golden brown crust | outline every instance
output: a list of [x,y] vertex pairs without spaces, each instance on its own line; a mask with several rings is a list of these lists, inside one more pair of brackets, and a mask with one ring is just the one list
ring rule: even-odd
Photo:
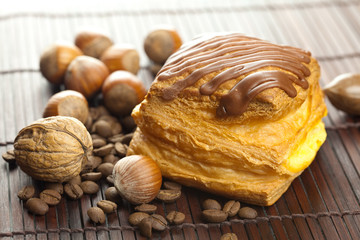
[[[319,65],[312,57],[310,63],[306,65],[312,73],[306,79],[310,85],[306,90],[294,84],[298,93],[296,97],[292,98],[279,88],[273,88],[263,91],[252,100],[244,113],[238,116],[217,117],[216,112],[221,97],[233,86],[233,82],[244,78],[245,76],[222,85],[213,95],[207,96],[200,94],[199,87],[210,79],[212,75],[201,77],[197,83],[184,89],[172,100],[163,100],[162,95],[163,90],[177,81],[185,78],[186,74],[171,79],[157,80],[152,85],[148,94],[143,102],[135,108],[132,115],[138,126],[127,154],[141,154],[151,156],[159,165],[163,175],[186,185],[258,205],[271,205],[278,199],[291,183],[313,159],[316,152],[324,140],[325,132],[321,119],[326,113],[326,109],[318,82],[320,74]],[[291,159],[301,159],[298,163]],[[258,71],[265,71],[269,68],[263,68]]]

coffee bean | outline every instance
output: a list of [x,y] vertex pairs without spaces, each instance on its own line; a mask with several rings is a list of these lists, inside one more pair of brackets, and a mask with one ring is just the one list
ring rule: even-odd
[[61,196],[59,192],[55,190],[49,189],[45,189],[39,194],[40,198],[41,199],[47,204],[50,206],[53,206],[59,204],[60,200],[61,200]]
[[181,184],[174,182],[168,181],[164,181],[163,186],[165,189],[176,190],[181,190],[182,186]]
[[68,183],[70,183],[80,185],[81,181],[81,177],[82,176],[78,175],[74,177],[67,182]]
[[242,207],[244,208],[240,208],[240,210],[238,212],[238,216],[241,218],[253,219],[257,217],[257,211],[255,209],[248,207]]
[[82,189],[84,194],[96,194],[99,190],[99,185],[92,181],[87,180],[87,181],[82,182],[80,185],[81,189]]
[[133,213],[129,216],[128,221],[131,225],[136,226],[145,218],[151,217],[150,216],[150,215],[146,213],[142,212],[135,212]]
[[202,210],[202,215],[205,221],[213,223],[218,223],[222,222],[226,220],[228,216],[228,214],[221,210],[213,209]]
[[95,139],[91,142],[93,142],[93,148],[99,148],[106,145],[106,141],[104,139],[100,138],[96,139]]
[[112,129],[110,124],[106,121],[102,120],[99,120],[95,122],[93,126],[95,128],[95,132],[101,136],[105,138],[112,136]]
[[79,185],[78,184],[68,183],[64,185],[64,191],[70,199],[77,200],[75,199],[80,199],[83,195],[83,191]]
[[221,240],[238,240],[238,239],[236,235],[237,234],[231,233],[225,233],[227,234],[223,234],[220,239]]
[[162,216],[158,214],[153,214],[151,215],[152,221],[152,228],[155,230],[160,231],[164,231],[166,229],[167,225],[167,220]]
[[185,219],[185,214],[181,212],[176,211],[172,211],[166,216],[166,220],[167,219],[169,223],[178,225],[179,224],[183,223]]
[[203,201],[202,206],[203,210],[213,209],[220,210],[221,210],[221,206],[218,201],[217,201],[213,199],[205,199],[207,200]]
[[120,133],[121,134],[117,134],[109,138],[108,137],[108,141],[111,143],[115,143],[114,144],[117,142],[121,142],[121,141],[123,138],[124,134]]
[[100,164],[97,168],[97,171],[102,173],[102,176],[105,177],[106,177],[112,174],[114,166],[114,164],[110,163],[104,163]]
[[153,222],[151,217],[147,217],[147,218],[142,219],[140,223],[138,225],[141,235],[142,235],[149,238],[152,236],[152,222]]
[[93,134],[95,133],[91,134],[91,137],[93,141],[96,139],[101,139],[106,141],[106,139],[97,134]]
[[117,204],[111,201],[107,200],[102,200],[98,202],[97,205],[100,208],[106,213],[108,214],[111,213],[115,212],[117,209]]
[[125,131],[129,132],[133,131],[136,127],[136,124],[134,120],[130,114],[129,116],[127,116],[121,119],[121,123],[123,127],[125,130]]
[[84,124],[88,131],[91,130],[93,124],[93,120],[90,114],[89,114],[85,123],[86,124]]
[[115,122],[111,124],[112,131],[112,135],[115,135],[121,133],[123,129],[122,130],[122,126],[119,122]]
[[16,161],[15,156],[11,154],[10,154],[7,152],[6,152],[2,154],[2,158],[7,162],[10,164],[14,164]]
[[105,196],[106,200],[108,200],[114,202],[118,204],[121,204],[122,203],[122,199],[115,187],[110,187],[105,190]]
[[129,144],[133,137],[133,133],[129,133],[125,135],[124,135],[120,141],[122,143],[126,145],[130,145]]
[[124,144],[119,142],[116,142],[115,145],[115,149],[117,154],[120,158],[125,157],[127,152],[127,147],[128,149],[127,145]]
[[31,198],[26,201],[25,206],[29,211],[30,212],[36,215],[44,215],[48,212],[49,208],[47,204],[42,200],[39,198]]
[[110,154],[111,150],[114,148],[114,144],[110,143],[104,146],[93,150],[93,154],[96,156],[103,157],[109,154]]
[[179,199],[181,195],[181,191],[179,190],[165,189],[161,189],[158,194],[156,198],[166,203],[170,203],[174,202],[178,199]]
[[62,183],[58,183],[46,182],[44,186],[45,189],[51,189],[57,191],[60,195],[63,194],[64,190],[63,185]]
[[240,203],[239,201],[231,200],[226,203],[225,204],[223,208],[223,211],[227,213],[228,213],[228,217],[232,217],[236,215],[238,212],[240,208]]
[[111,184],[114,185],[114,179],[113,175],[110,175],[106,177],[106,181]]
[[148,213],[148,214],[155,213],[156,209],[157,211],[157,206],[156,206],[152,204],[148,204],[144,203],[144,204],[139,205],[134,208],[135,210],[136,211]]
[[26,201],[27,200],[33,197],[35,193],[35,189],[34,186],[29,185],[24,187],[18,192],[18,194],[17,195],[19,199]]
[[81,175],[82,180],[87,181],[85,180],[94,181],[94,182],[100,180],[102,176],[102,173],[100,172],[88,172],[90,173],[85,173]]
[[88,209],[87,213],[91,221],[97,224],[100,223],[100,224],[104,224],[106,219],[104,211],[101,208],[97,207],[92,207]]
[[110,154],[106,155],[103,159],[103,163],[107,163],[107,162],[111,163],[115,165],[116,163],[119,159],[119,157],[118,157],[113,154]]

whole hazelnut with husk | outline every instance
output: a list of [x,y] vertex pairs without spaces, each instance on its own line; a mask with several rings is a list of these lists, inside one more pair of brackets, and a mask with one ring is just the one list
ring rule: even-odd
[[149,157],[140,155],[133,155],[120,159],[115,165],[112,173],[114,180],[114,185],[118,192],[120,196],[121,196],[133,204],[138,204],[147,203],[153,200],[157,195],[160,189],[162,181],[162,177],[160,169],[154,160]]
[[45,78],[50,82],[54,84],[62,84],[64,80],[65,73],[67,68],[72,61],[74,59],[79,56],[83,54],[79,48],[71,44],[63,42],[59,42],[47,48],[42,54],[40,58],[40,71]]
[[102,88],[102,92],[104,99],[104,104],[107,109],[113,114],[117,116],[124,116],[129,115],[135,106],[143,100],[146,94],[145,88],[141,80],[131,73],[126,71],[116,71],[109,75],[109,76],[105,81]]
[[28,126],[20,130],[14,141],[14,152],[17,163],[24,172],[35,179],[50,182],[65,182],[79,175],[82,168],[85,164],[92,151],[92,141],[90,135],[83,124],[77,118],[61,116],[55,116],[37,120]]
[[138,72],[140,68],[140,57],[138,52],[136,49],[129,45],[124,45],[117,44],[110,47],[103,53],[101,57],[101,61],[107,66],[110,72],[113,72],[119,70],[123,70],[128,71],[136,75]]
[[88,30],[85,30],[78,32],[75,38],[75,45],[80,49],[81,49],[84,54],[95,58],[100,58],[106,49],[113,45],[113,41],[107,36],[104,34],[100,32]]
[[150,32],[146,37],[144,43],[144,49],[147,55],[150,59],[156,63],[161,64],[165,63],[169,56],[179,49],[182,44],[182,40],[176,30],[168,28],[164,28],[162,29],[158,29]]
[[329,99],[332,104],[337,108],[349,114],[354,115],[360,115],[360,73],[346,73],[338,76],[335,79],[325,86],[324,92]]
[[89,114],[88,103],[85,97],[80,93],[76,91],[70,90],[65,90],[60,92],[53,95],[48,101],[43,113],[44,118],[52,116],[67,116],[76,118],[82,122],[82,123],[86,123]]
[[92,57],[86,56],[79,56],[73,60],[66,71],[64,84],[66,89],[77,91],[81,93],[88,99],[94,96],[101,88],[104,81],[108,76],[109,72],[106,66],[100,61]]

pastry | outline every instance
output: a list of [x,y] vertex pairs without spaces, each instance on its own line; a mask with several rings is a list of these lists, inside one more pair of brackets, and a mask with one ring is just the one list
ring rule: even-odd
[[294,47],[277,45],[269,42],[235,33],[206,34],[185,44],[169,58],[157,75],[144,101],[134,109],[132,115],[138,127],[130,144],[128,155],[135,154],[147,155],[157,162],[164,176],[182,184],[249,203],[263,206],[272,205],[287,189],[295,178],[300,175],[305,168],[309,166],[326,137],[326,132],[322,119],[327,113],[322,92],[319,85],[320,69],[317,62],[310,53]]

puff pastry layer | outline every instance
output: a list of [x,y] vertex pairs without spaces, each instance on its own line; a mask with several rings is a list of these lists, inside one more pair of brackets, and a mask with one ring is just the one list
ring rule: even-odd
[[320,71],[318,63],[309,53],[296,48],[272,44],[259,39],[247,37],[240,34],[218,34],[200,37],[186,44],[177,52],[169,58],[153,83],[144,101],[135,108],[132,115],[138,127],[130,144],[128,155],[135,154],[147,155],[155,160],[161,168],[163,176],[189,186],[257,205],[271,205],[285,192],[291,183],[312,161],[326,137],[324,125],[321,120],[327,113],[319,83]]

